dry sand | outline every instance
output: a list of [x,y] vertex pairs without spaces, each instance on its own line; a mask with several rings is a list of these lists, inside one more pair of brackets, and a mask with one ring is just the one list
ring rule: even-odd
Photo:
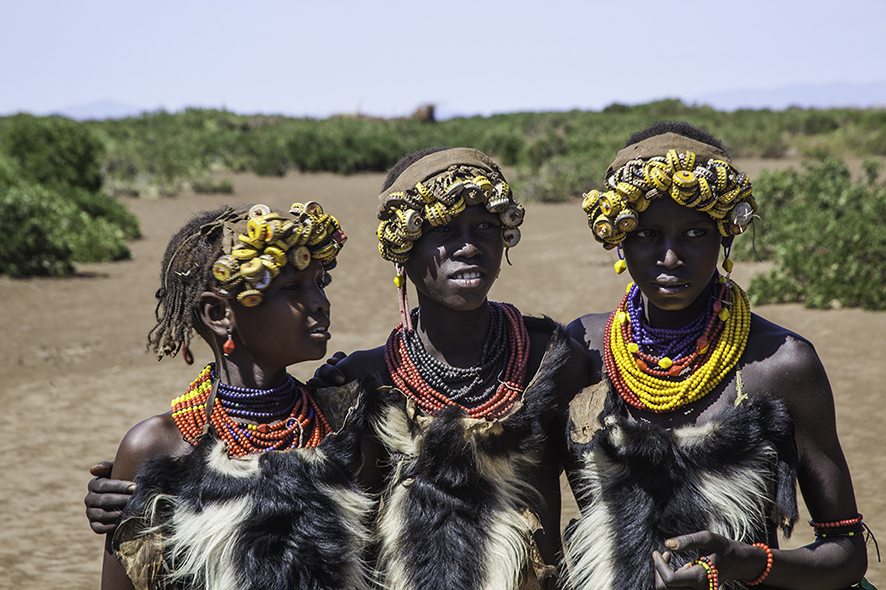
[[[235,195],[186,195],[173,199],[124,201],[141,220],[144,238],[132,244],[133,260],[111,264],[81,265],[73,278],[14,280],[0,276],[0,319],[6,335],[0,342],[2,480],[0,484],[0,588],[97,588],[103,540],[88,528],[82,503],[90,465],[99,460],[112,459],[121,436],[137,421],[165,410],[171,398],[180,394],[209,356],[206,348],[195,347],[196,367],[188,367],[179,359],[156,360],[145,352],[145,335],[153,325],[154,293],[158,283],[159,262],[168,239],[191,213],[225,203],[261,202],[285,208],[294,201],[317,200],[339,217],[350,238],[329,291],[333,312],[333,335],[329,352],[379,346],[398,319],[392,267],[377,255],[375,241],[375,197],[384,177],[378,174],[350,176],[289,174],[285,179],[235,175]],[[859,506],[870,526],[886,540],[886,504],[881,486],[886,485],[886,451],[882,431],[886,421],[881,374],[886,340],[886,314],[852,310],[810,311],[796,305],[759,307],[754,311],[809,338],[816,346],[829,373],[836,395],[838,429],[853,475]],[[526,314],[546,314],[565,323],[583,313],[610,311],[623,292],[627,279],[613,274],[611,256],[594,244],[576,203],[561,205],[529,204],[522,242],[510,255],[514,267],[505,267],[491,297],[513,302]],[[886,572],[870,548],[869,581],[886,588]],[[743,286],[763,265],[738,264],[734,274]],[[812,540],[811,529],[801,522],[790,544],[804,544]],[[309,377],[317,363],[292,368],[297,377]],[[743,163],[752,175],[761,162]]]

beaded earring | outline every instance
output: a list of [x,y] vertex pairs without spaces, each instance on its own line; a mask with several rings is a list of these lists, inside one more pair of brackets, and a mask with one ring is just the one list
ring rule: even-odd
[[409,307],[407,299],[407,293],[405,271],[402,264],[396,264],[395,266],[397,273],[394,279],[394,283],[398,291],[398,303],[401,320],[403,327],[408,331],[413,331],[413,327],[409,311]]
[[722,265],[728,276],[734,268],[733,262],[729,259],[732,244],[731,241],[723,245],[724,253],[724,259]]
[[614,266],[615,272],[619,275],[623,274],[627,268],[626,261],[625,263],[624,254],[622,248],[622,243],[619,243],[616,248],[619,259],[615,262]]
[[232,338],[231,327],[227,327],[227,339],[223,345],[224,356],[227,357],[233,352],[235,348],[235,344]]

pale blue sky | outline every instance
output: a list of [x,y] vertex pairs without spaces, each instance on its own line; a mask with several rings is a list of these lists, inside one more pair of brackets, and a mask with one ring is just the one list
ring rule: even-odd
[[0,114],[24,110],[40,114],[104,100],[150,109],[179,110],[187,106],[224,107],[237,112],[319,116],[354,111],[383,116],[406,115],[421,103],[435,103],[441,116],[484,114],[529,110],[599,109],[614,102],[632,104],[675,96],[691,102],[749,89],[775,91],[781,88],[839,83],[860,86],[886,82],[886,0],[794,1],[763,0],[676,2],[661,0],[574,1],[570,0],[327,1],[309,2],[208,0],[88,1],[2,0],[0,7]]

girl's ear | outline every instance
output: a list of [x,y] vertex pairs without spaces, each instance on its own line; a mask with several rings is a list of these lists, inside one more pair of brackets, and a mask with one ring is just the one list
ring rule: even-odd
[[205,292],[201,294],[199,307],[201,320],[208,330],[217,336],[222,337],[226,337],[229,328],[233,328],[234,324],[233,310],[228,299],[223,298],[216,294],[211,292]]

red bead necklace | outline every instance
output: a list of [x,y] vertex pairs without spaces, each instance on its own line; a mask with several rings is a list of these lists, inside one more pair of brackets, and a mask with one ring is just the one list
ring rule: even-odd
[[506,364],[500,384],[493,395],[481,404],[473,407],[466,407],[427,385],[404,343],[402,332],[404,328],[402,322],[393,330],[385,344],[385,359],[389,372],[396,387],[416,402],[421,409],[430,414],[435,415],[448,406],[456,406],[464,410],[470,418],[500,418],[510,410],[523,389],[529,356],[529,336],[519,310],[512,304],[489,302],[489,305],[496,305],[504,314],[507,321],[508,343],[508,354]]
[[[232,419],[221,403],[214,403],[209,421],[218,437],[226,442],[228,455],[242,457],[252,453],[302,447],[316,447],[331,431],[330,425],[304,386],[298,384],[298,396],[288,417],[273,423],[256,424]],[[206,406],[212,393],[212,381],[214,367],[211,362],[203,370],[184,395],[172,400],[172,417],[187,443],[195,445],[208,430],[206,422]]]

